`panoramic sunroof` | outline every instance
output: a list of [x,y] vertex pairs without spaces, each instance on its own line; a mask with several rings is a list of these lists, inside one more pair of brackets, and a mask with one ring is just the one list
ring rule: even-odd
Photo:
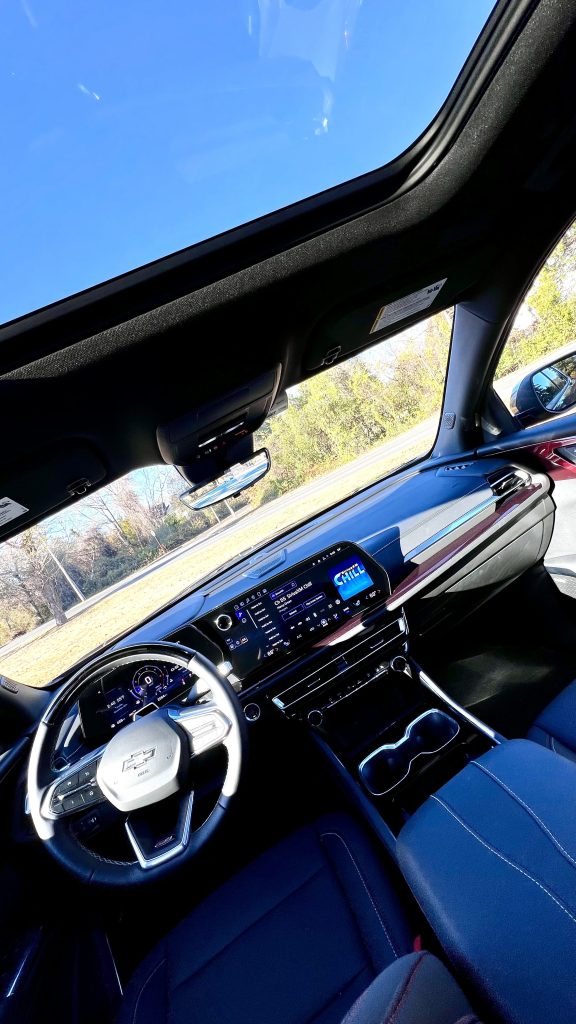
[[3,6],[0,87],[3,157],[0,169],[2,228],[0,240],[0,322],[11,319],[382,166],[400,154],[424,130],[443,103],[492,8],[493,0],[244,0],[140,0],[139,4],[84,0],[11,0]]

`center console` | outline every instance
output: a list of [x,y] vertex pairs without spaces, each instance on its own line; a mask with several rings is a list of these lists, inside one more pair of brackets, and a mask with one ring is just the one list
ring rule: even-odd
[[343,542],[254,587],[195,622],[214,641],[218,641],[227,660],[248,721],[254,724],[278,715],[311,735],[350,792],[381,825],[381,833],[391,847],[404,823],[428,796],[475,757],[492,747],[499,740],[492,731],[449,699],[410,659],[408,623],[403,609],[389,610],[390,584],[384,568],[356,545]]
[[333,704],[327,693],[322,723],[313,727],[314,738],[345,782],[349,791],[364,807],[369,806],[382,822],[381,835],[394,850],[396,837],[415,810],[437,789],[474,759],[493,747],[499,739],[492,731],[425,685],[422,677],[427,678],[410,659],[405,640],[403,654],[388,651],[365,669],[365,674],[373,673],[372,678],[360,687],[354,672],[345,673]]

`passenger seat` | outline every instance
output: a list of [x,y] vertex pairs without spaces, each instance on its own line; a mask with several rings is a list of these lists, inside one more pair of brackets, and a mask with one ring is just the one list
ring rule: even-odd
[[533,724],[527,735],[528,739],[543,745],[575,762],[576,760],[576,680],[567,686],[558,696],[545,707]]

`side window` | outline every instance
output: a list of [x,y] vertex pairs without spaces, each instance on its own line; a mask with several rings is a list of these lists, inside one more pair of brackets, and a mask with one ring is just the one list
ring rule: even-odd
[[524,427],[569,412],[576,412],[576,221],[564,235],[535,280],[520,309],[501,356],[494,378],[494,388],[507,407]]

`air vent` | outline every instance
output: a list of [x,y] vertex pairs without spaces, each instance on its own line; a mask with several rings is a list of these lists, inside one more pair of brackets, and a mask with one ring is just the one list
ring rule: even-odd
[[531,475],[526,471],[517,469],[513,467],[506,467],[488,475],[487,480],[491,487],[494,494],[499,497],[507,496],[516,492],[528,485],[531,481]]

